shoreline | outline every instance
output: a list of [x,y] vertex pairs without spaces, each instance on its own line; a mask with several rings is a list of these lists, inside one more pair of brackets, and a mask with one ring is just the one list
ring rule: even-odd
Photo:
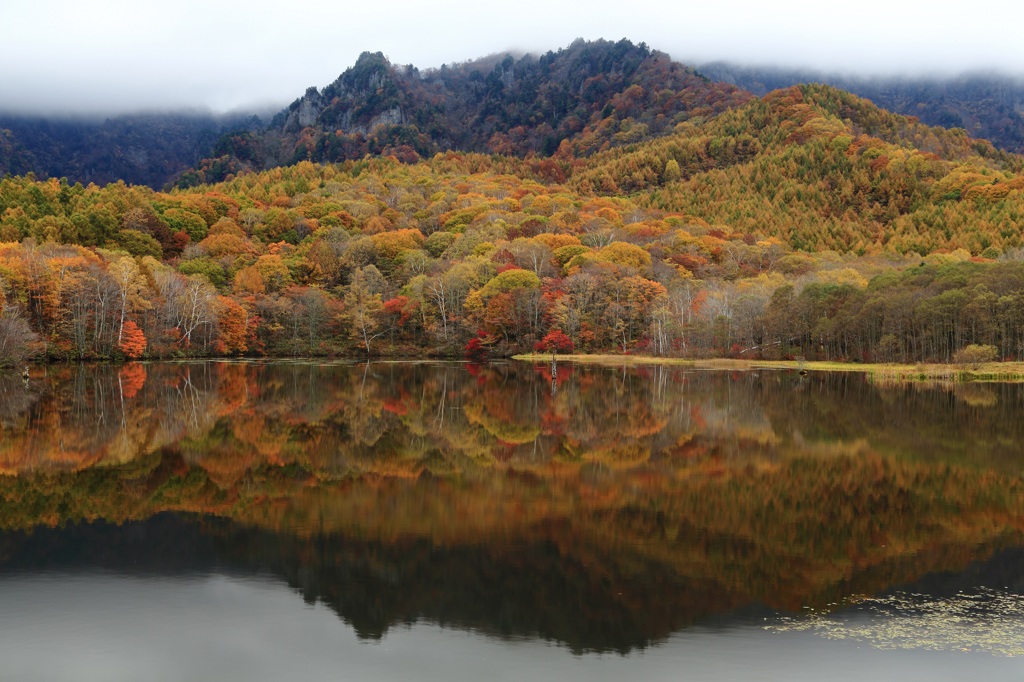
[[[991,362],[972,367],[962,365],[931,363],[897,364],[840,362],[836,361],[762,360],[744,360],[725,358],[710,358],[694,359],[637,355],[605,354],[555,354],[556,361],[579,364],[621,367],[636,367],[648,365],[687,367],[695,370],[730,371],[780,370],[804,372],[853,372],[866,374],[869,380],[880,382],[905,382],[984,383],[1024,383],[1024,361]],[[269,363],[301,363],[318,362],[328,364],[400,363],[413,362],[474,362],[464,357],[384,355],[369,358],[344,356],[225,356],[150,358],[120,361],[108,359],[48,362],[32,361],[25,363],[28,367],[40,368],[61,367],[79,364],[101,364],[120,366],[136,363],[200,363],[204,362]],[[483,362],[512,361],[549,364],[553,356],[549,353],[526,353],[490,358]],[[0,367],[0,375],[19,371],[13,366]]]
[[[949,364],[927,363],[904,364],[860,363],[829,361],[767,360],[740,360],[724,358],[690,359],[632,355],[594,354],[554,354],[558,361],[582,364],[614,366],[666,365],[692,368],[698,370],[747,371],[767,369],[815,372],[857,372],[866,374],[871,379],[877,381],[994,382],[1015,383],[1024,381],[1024,361],[983,363],[975,367]],[[528,362],[551,362],[552,354],[530,353],[511,356],[513,360]]]

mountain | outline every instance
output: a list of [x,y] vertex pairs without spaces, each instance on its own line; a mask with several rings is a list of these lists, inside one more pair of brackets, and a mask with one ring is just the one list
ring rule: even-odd
[[[12,364],[32,350],[61,359],[196,355],[482,355],[535,349],[751,357],[747,354],[892,361],[954,360],[966,346],[980,345],[987,357],[1024,358],[1024,158],[958,130],[928,125],[831,86],[812,84],[774,90],[763,97],[711,82],[640,44],[580,42],[540,58],[504,56],[421,74],[368,53],[325,90],[310,90],[263,129],[242,130],[216,140],[215,155],[181,176],[178,190],[164,193],[118,183],[86,187],[53,178],[0,178],[0,351],[0,364]],[[13,159],[27,153],[5,136],[4,151]],[[221,183],[188,186],[221,175]]]
[[694,116],[660,137],[576,157],[571,148],[547,157],[448,152],[408,164],[391,155],[319,165],[306,160],[217,183],[165,193],[119,183],[100,188],[24,178],[0,179],[0,341],[15,349],[19,358],[32,349],[58,359],[196,355],[482,355],[535,349],[751,357],[747,354],[910,362],[955,359],[966,345],[981,345],[990,358],[1024,356],[1024,157],[997,149],[986,141],[882,110],[867,100],[829,86],[809,85],[778,90],[708,118]]
[[925,124],[964,128],[970,136],[990,139],[998,149],[1024,152],[1024,82],[983,73],[951,79],[868,79],[789,70],[751,68],[719,63],[689,69],[641,43],[578,40],[566,48],[540,55],[500,54],[426,70],[392,64],[380,53],[365,52],[332,83],[320,89],[312,87],[287,107],[263,120],[251,115],[220,116],[190,113],[122,115],[101,120],[0,115],[0,173],[26,174],[102,184],[119,180],[160,188],[172,183],[184,187],[220,181],[242,172],[289,165],[300,161],[335,162],[384,154],[408,163],[451,150],[549,158],[578,158],[672,134],[681,123],[698,123],[774,90],[809,81],[826,82],[864,97],[884,108],[915,117]]
[[32,173],[41,179],[66,177],[71,182],[105,184],[122,180],[128,183],[160,187],[208,154],[219,136],[228,130],[261,125],[250,115],[219,116],[201,113],[149,113],[120,115],[104,119],[35,117],[24,115],[0,115],[0,175],[7,173],[18,175]]
[[1020,225],[1024,220],[1022,196],[1024,159],[960,131],[925,125],[916,119],[887,112],[864,99],[832,87],[812,84],[778,90],[708,121],[685,124],[674,134],[638,145],[598,154],[571,176],[567,186],[583,194],[630,195],[642,207],[686,215],[726,231],[776,237],[799,250],[853,252],[885,251],[926,253],[964,248],[973,253],[996,255],[1020,246]]
[[551,156],[559,152],[581,156],[614,146],[633,143],[672,131],[675,125],[696,118],[709,117],[750,100],[753,95],[733,86],[714,82],[641,43],[578,40],[567,48],[539,56],[502,54],[422,72],[412,66],[394,66],[380,53],[365,53],[335,81],[321,90],[312,88],[273,118],[267,130],[227,134],[218,142],[213,155],[180,179],[179,187],[221,180],[242,170],[259,170],[303,161],[334,162],[374,155],[393,155],[406,162],[451,150],[502,154]]
[[831,85],[861,96],[890,111],[919,118],[923,123],[951,128],[964,128],[971,136],[990,140],[996,147],[1019,153],[1024,152],[1024,79],[989,73],[970,73],[948,78],[930,77],[862,77],[805,70],[742,66],[723,62],[715,62],[696,67],[700,73],[715,80],[733,84],[761,96],[770,91],[803,83],[819,83]]

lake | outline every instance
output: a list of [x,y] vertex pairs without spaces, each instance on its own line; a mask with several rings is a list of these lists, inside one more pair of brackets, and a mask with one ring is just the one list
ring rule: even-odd
[[37,368],[26,384],[18,374],[0,375],[0,680],[520,679],[761,680],[902,680],[1021,679],[1024,667],[1024,386],[1015,384],[879,384],[858,373],[731,372],[675,367],[558,366],[498,363],[183,362]]

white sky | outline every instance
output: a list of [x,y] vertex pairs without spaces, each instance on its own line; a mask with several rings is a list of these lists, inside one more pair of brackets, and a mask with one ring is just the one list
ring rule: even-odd
[[219,111],[262,104],[284,105],[302,94],[307,86],[323,87],[352,65],[361,51],[382,51],[393,63],[428,68],[511,49],[541,52],[567,46],[574,38],[641,41],[686,63],[721,60],[873,74],[951,74],[984,68],[1024,77],[1024,4],[1021,0],[953,1],[870,0],[839,2],[832,0],[588,0],[505,0],[393,0],[389,2],[310,0],[293,3],[258,0],[178,0],[158,3],[147,0],[0,0],[0,110],[99,113],[158,108],[206,107]]

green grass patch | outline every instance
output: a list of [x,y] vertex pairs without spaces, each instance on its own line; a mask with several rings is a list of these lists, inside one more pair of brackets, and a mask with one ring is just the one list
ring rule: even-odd
[[[881,382],[925,381],[934,382],[1024,382],[1024,362],[990,362],[969,369],[961,365],[943,364],[902,364],[856,363],[828,361],[788,361],[717,359],[688,359],[633,355],[595,354],[555,354],[555,358],[560,362],[571,362],[581,364],[624,366],[657,365],[684,366],[700,369],[739,371],[765,369],[804,371],[840,371],[865,373],[873,380]],[[538,363],[551,362],[552,354],[531,353],[513,356],[514,360]]]

